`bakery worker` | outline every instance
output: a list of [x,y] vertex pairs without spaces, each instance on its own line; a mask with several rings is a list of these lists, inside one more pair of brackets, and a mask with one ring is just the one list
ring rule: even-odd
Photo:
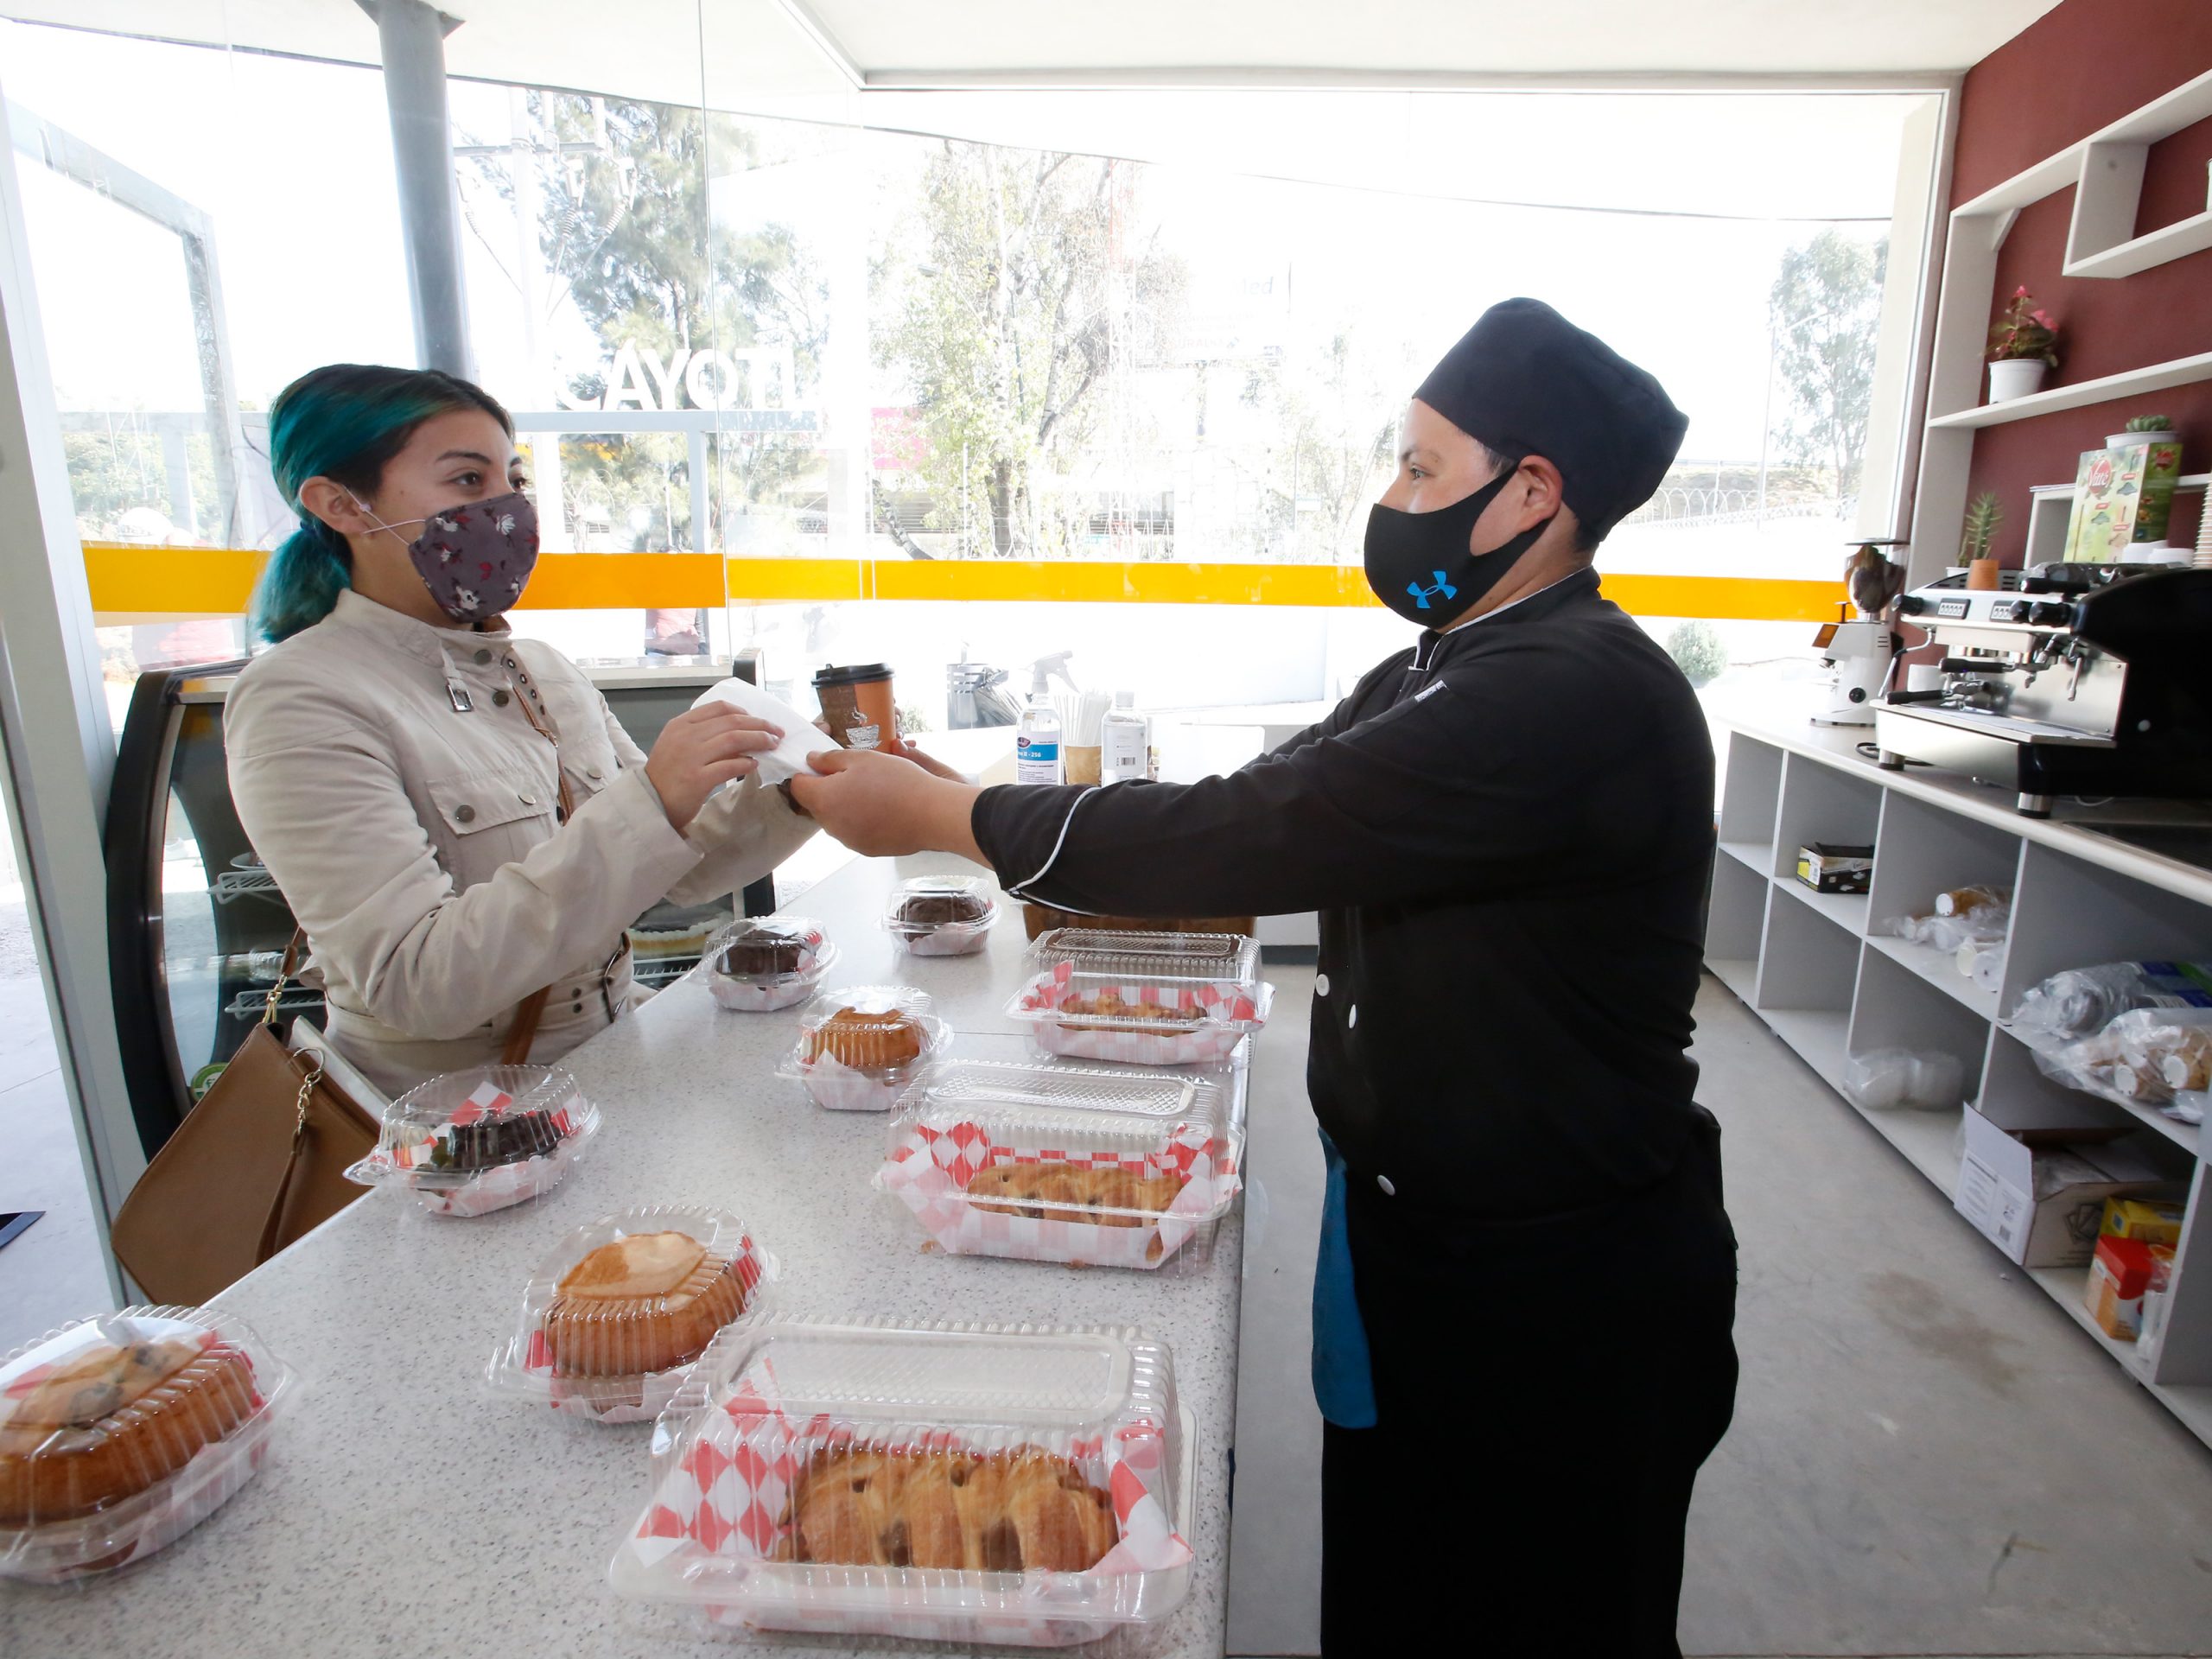
[[865,854],[952,850],[994,867],[1007,893],[1071,912],[1160,915],[1321,912],[1307,1084],[1328,1152],[1328,1184],[1315,1295],[1314,1379],[1325,1419],[1323,1649],[1332,1655],[1452,1652],[1673,1655],[1686,1514],[1694,1475],[1732,1416],[1735,1242],[1722,1205],[1717,1123],[1694,1101],[1690,1045],[1713,826],[1713,755],[1698,702],[1667,653],[1601,593],[1592,552],[1662,481],[1688,424],[1655,378],[1535,300],[1514,299],[1489,309],[1421,384],[1405,413],[1397,474],[1369,521],[1364,568],[1379,600],[1421,630],[1415,643],[1377,665],[1326,719],[1234,773],[1189,785],[972,788],[891,757],[836,751],[792,791],[829,831]]

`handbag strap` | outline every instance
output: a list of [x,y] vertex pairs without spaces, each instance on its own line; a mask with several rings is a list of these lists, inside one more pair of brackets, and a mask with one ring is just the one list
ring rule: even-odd
[[285,1166],[264,1223],[254,1260],[264,1262],[274,1252],[286,1200],[299,1164],[307,1128],[308,1102],[325,1075],[321,1051],[302,1051],[298,1058],[303,1062],[308,1052],[315,1056],[302,1076],[296,1100],[296,1118]]

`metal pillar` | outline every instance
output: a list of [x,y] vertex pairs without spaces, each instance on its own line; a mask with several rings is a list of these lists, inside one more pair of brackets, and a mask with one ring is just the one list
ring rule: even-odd
[[419,365],[473,379],[475,372],[468,342],[461,258],[461,224],[451,143],[442,41],[461,22],[421,0],[357,0],[378,23]]

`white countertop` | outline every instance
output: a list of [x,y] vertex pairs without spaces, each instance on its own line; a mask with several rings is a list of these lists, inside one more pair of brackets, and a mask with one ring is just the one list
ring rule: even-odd
[[2015,791],[1978,781],[1963,774],[1916,764],[1900,771],[1885,771],[1857,746],[1874,741],[1874,728],[1815,725],[1808,715],[1826,704],[1826,693],[1789,687],[1764,689],[1757,696],[1712,693],[1704,699],[1708,717],[1730,730],[1865,776],[1871,782],[2020,835],[2077,858],[2207,905],[2212,905],[2212,872],[2089,830],[2095,825],[2212,825],[2212,804],[2120,797],[2096,805],[2083,805],[2075,798],[2059,797],[2048,820],[2028,817],[2017,810]]
[[[729,1640],[704,1636],[678,1613],[614,1600],[604,1580],[610,1555],[649,1499],[649,1425],[605,1427],[487,1394],[481,1377],[538,1258],[570,1228],[630,1205],[696,1200],[732,1208],[782,1263],[781,1304],[813,1313],[1141,1326],[1172,1346],[1179,1395],[1196,1421],[1197,1510],[1185,1529],[1197,1556],[1189,1599],[1141,1644],[1147,1659],[1223,1653],[1243,1229],[1242,1210],[1224,1223],[1203,1271],[1142,1274],[930,1254],[909,1213],[870,1187],[887,1126],[880,1115],[825,1113],[771,1071],[796,1039],[798,1013],[726,1013],[694,977],[673,986],[566,1061],[607,1120],[584,1161],[543,1201],[470,1221],[432,1217],[397,1192],[376,1191],[220,1297],[310,1383],[264,1472],[210,1520],[137,1568],[66,1590],[0,1582],[0,1651],[13,1656],[198,1655],[241,1659],[407,1655],[526,1656],[729,1655]],[[1018,1059],[1024,1039],[1000,1011],[1016,984],[1026,941],[1018,906],[1003,907],[986,954],[925,959],[900,952],[876,923],[889,884],[903,875],[974,867],[935,856],[857,862],[808,892],[796,908],[826,923],[842,953],[824,987],[897,980],[928,990],[957,1034],[952,1054]],[[1256,1040],[1251,1088],[1302,1091],[1302,1078],[1270,1065],[1265,1032]],[[820,1638],[762,1639],[769,1650],[820,1655],[858,1650]],[[1276,1022],[1306,1017],[1295,998],[1274,1007]]]

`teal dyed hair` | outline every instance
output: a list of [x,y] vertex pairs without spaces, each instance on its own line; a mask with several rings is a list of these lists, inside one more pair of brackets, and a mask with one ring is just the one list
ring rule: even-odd
[[309,479],[326,475],[365,499],[378,491],[385,466],[425,420],[453,410],[478,410],[493,415],[512,436],[512,420],[500,404],[474,384],[437,371],[338,363],[314,370],[287,386],[272,405],[269,419],[269,458],[276,486],[301,518],[300,525],[276,549],[255,590],[250,613],[252,626],[271,643],[281,640],[324,619],[352,582],[351,552],[344,536],[302,508],[298,492]]

